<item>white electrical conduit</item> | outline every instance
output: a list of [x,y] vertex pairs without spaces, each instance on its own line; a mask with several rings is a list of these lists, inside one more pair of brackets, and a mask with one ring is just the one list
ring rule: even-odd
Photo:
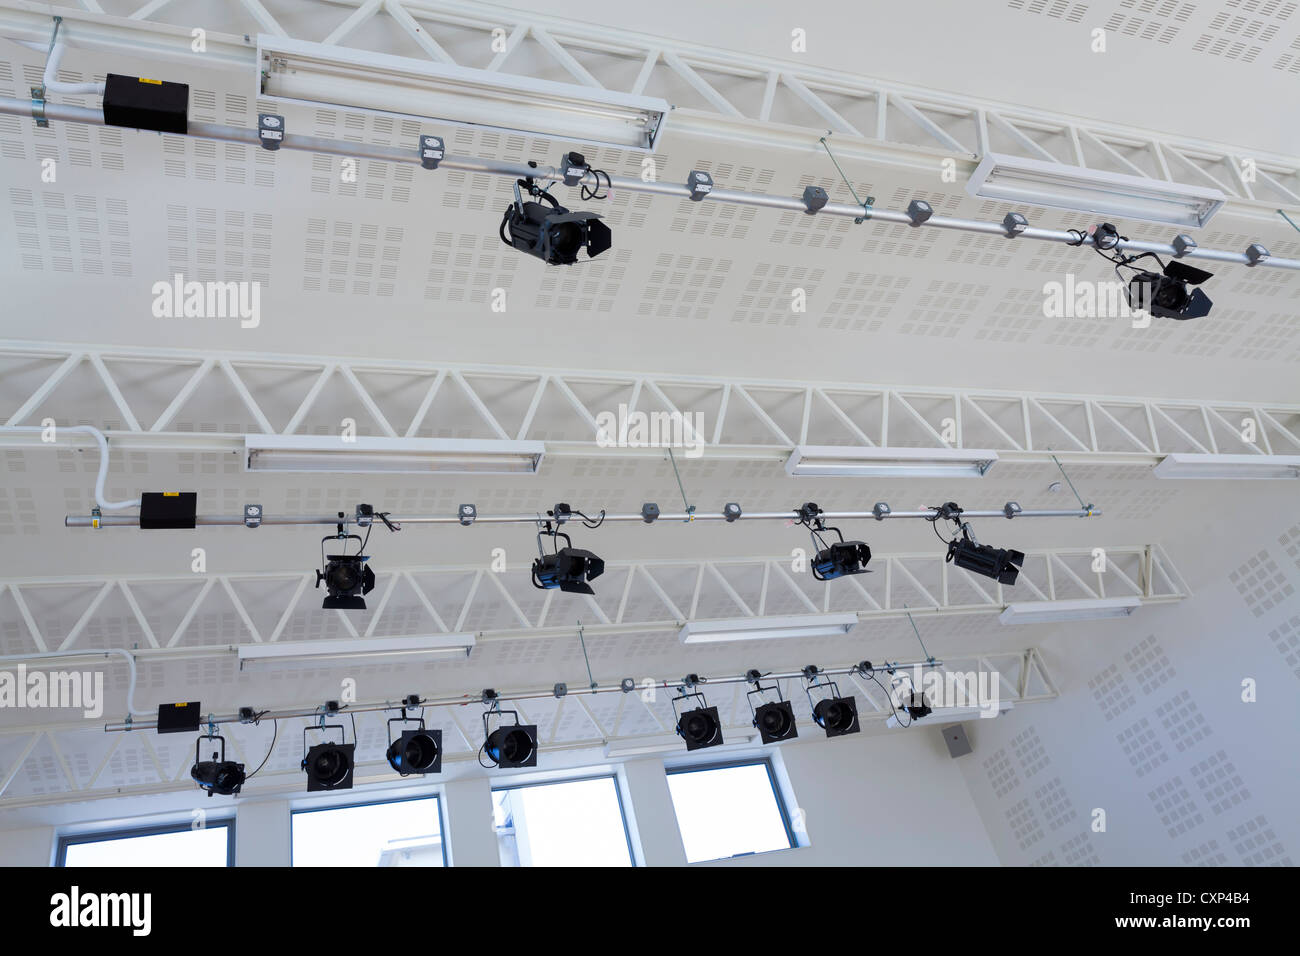
[[60,61],[66,48],[64,43],[58,41],[50,52],[47,62],[42,81],[47,93],[56,93],[72,95],[84,95],[89,94],[103,96],[106,84],[102,82],[68,83],[58,80],[57,73]]
[[[43,76],[42,83],[47,93],[56,93],[70,95],[94,95],[103,96],[105,87],[104,82],[69,83],[61,81],[56,77],[62,57],[66,50],[66,44],[59,40],[48,52],[47,61]],[[39,43],[8,37],[3,38],[28,49],[43,53],[47,52],[47,47]]]
[[[397,163],[420,164],[417,149],[336,140],[285,132],[281,148]],[[1003,224],[995,222],[935,215],[913,227],[920,229],[944,229],[985,234],[1011,242],[1033,240],[1087,247],[1093,245],[1093,237],[1029,225],[1014,239],[1008,238]],[[438,167],[512,178],[532,177],[542,183],[563,181],[554,167],[530,167],[522,162],[510,162],[447,154]],[[589,170],[582,182],[615,192],[624,191],[688,198],[692,191],[683,183],[649,181],[630,177],[602,175],[600,184]],[[808,211],[801,198],[715,188],[701,200],[801,212]],[[1300,270],[1300,260],[1273,256],[1254,263],[1246,253],[1198,247],[1184,252],[1181,257],[1274,269]],[[912,225],[912,219],[906,212],[846,203],[828,203],[814,215]],[[257,129],[190,121],[187,136],[261,146]],[[105,126],[102,110],[47,104],[44,113],[48,120]],[[1132,253],[1147,252],[1178,259],[1178,251],[1169,243],[1121,239],[1113,251]],[[0,98],[0,114],[32,117],[34,111],[30,100]],[[1080,226],[1090,224],[1086,214],[1080,213]]]
[[[89,425],[61,426],[52,426],[56,434],[60,431],[77,433],[90,435],[98,444],[100,456],[95,486],[95,499],[98,506],[102,511],[136,508],[140,506],[140,499],[113,502],[105,500],[105,492],[104,488],[109,464],[109,452],[107,438],[99,429]],[[32,434],[44,433],[47,429],[43,426],[0,426],[0,433],[9,432]]]
[[124,649],[113,648],[101,650],[76,650],[7,655],[0,656],[0,664],[40,662],[53,662],[68,658],[89,658],[114,655],[122,657],[126,661],[129,672],[129,680],[127,692],[127,713],[133,715],[156,715],[156,711],[139,709],[135,704],[134,698],[137,680],[137,671],[136,662],[131,652]]

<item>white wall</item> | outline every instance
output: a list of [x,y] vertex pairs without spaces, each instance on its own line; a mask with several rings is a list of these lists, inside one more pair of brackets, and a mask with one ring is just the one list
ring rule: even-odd
[[[1300,863],[1300,763],[1294,739],[1300,720],[1300,524],[1295,523],[1295,492],[1268,482],[1225,483],[1224,508],[1216,513],[1192,515],[1168,548],[1194,596],[1179,604],[1143,610],[1121,621],[1080,623],[1060,630],[1041,645],[1062,696],[1049,704],[1019,708],[998,720],[970,722],[977,753],[959,762],[999,857],[1004,864],[1182,865],[1206,861],[1235,866],[1271,859]],[[1250,704],[1241,699],[1244,679],[1257,681],[1258,700]],[[1106,833],[1091,830],[1092,810],[1106,811]]]
[[[771,756],[790,811],[801,810],[809,846],[705,864],[716,866],[787,865],[791,866],[948,864],[993,865],[998,860],[964,782],[958,763],[976,758],[950,759],[937,729],[827,740],[808,738],[780,747],[670,758],[672,766],[765,754]],[[577,775],[595,770],[616,772],[640,864],[654,866],[684,865],[685,856],[666,780],[664,761],[657,758],[594,765],[589,764],[509,777]],[[80,826],[92,820],[164,812],[174,816],[182,805],[207,805],[207,799],[196,793],[155,798],[137,798],[7,812],[0,822],[0,862],[10,865],[47,865],[57,826]],[[491,826],[491,785],[508,775],[470,772],[439,784],[451,863],[458,866],[498,866],[495,836]],[[301,793],[241,798],[235,802],[237,861],[243,866],[285,866],[290,862],[290,811],[304,799]],[[377,799],[383,791],[365,787],[352,793],[358,799]]]

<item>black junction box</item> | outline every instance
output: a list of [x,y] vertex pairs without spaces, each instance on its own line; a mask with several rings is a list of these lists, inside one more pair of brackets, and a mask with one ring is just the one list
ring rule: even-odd
[[157,733],[170,733],[193,732],[198,730],[201,722],[200,703],[196,702],[183,702],[159,705],[157,721]]
[[140,529],[156,530],[165,529],[192,529],[196,527],[197,492],[144,492],[141,497],[139,524]]
[[185,84],[109,73],[106,78],[103,106],[104,123],[108,125],[179,134],[187,134],[187,116],[189,85]]

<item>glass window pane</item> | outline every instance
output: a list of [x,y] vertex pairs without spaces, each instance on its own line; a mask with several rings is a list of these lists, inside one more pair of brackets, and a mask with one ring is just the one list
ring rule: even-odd
[[67,843],[64,856],[64,866],[163,867],[225,867],[228,863],[228,827],[214,825],[201,829],[189,829],[127,837]]
[[292,864],[296,867],[349,867],[446,866],[441,833],[438,797],[293,812],[292,817]]
[[670,773],[667,778],[688,862],[695,862],[788,848],[792,845],[769,770],[765,762],[693,771]]
[[494,817],[502,866],[633,866],[621,803],[614,777],[593,779],[501,789],[493,791]]

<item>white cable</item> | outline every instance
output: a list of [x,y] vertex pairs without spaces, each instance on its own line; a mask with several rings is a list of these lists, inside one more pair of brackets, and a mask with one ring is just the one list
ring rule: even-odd
[[[97,428],[85,424],[75,426],[52,426],[56,431],[60,429],[66,432],[76,432],[91,435],[99,446],[100,457],[95,487],[95,500],[101,510],[120,510],[140,507],[140,499],[113,502],[105,500],[104,486],[108,471],[109,453],[107,437]],[[0,426],[0,432],[43,433],[46,429],[42,426]]]
[[51,51],[44,71],[43,82],[46,92],[76,95],[92,94],[103,97],[106,84],[102,82],[76,83],[68,83],[57,80],[57,72],[60,61],[66,48],[62,42],[58,42]]
[[129,651],[116,648],[109,649],[44,652],[0,656],[0,663],[11,663],[50,660],[73,657],[91,657],[101,655],[119,655],[126,660],[129,672],[129,680],[127,692],[127,712],[132,715],[143,716],[155,715],[156,711],[142,710],[135,706],[134,697],[137,680],[137,671],[135,659]]

